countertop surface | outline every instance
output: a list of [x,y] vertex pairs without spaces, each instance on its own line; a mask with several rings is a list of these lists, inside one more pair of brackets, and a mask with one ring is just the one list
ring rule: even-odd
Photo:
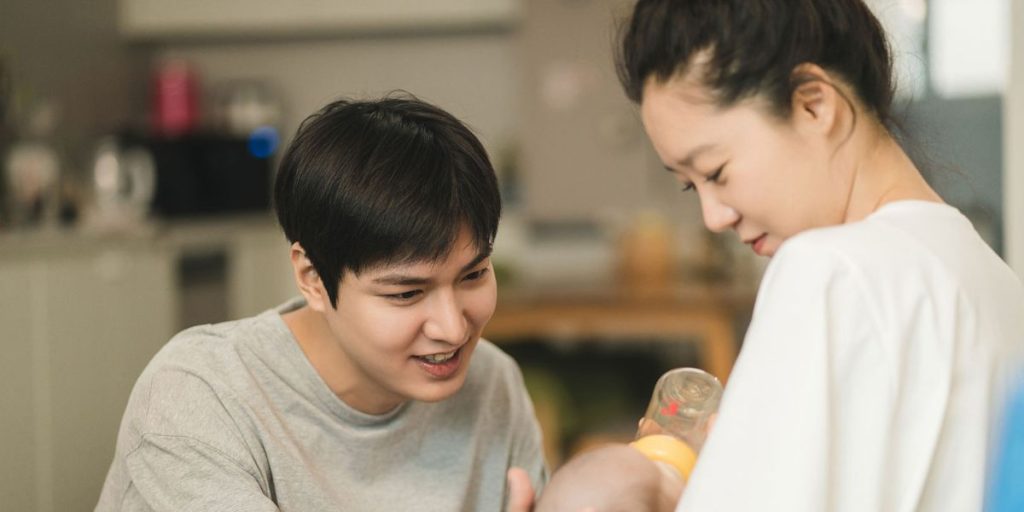
[[0,258],[13,258],[109,249],[150,248],[161,250],[199,251],[222,246],[235,237],[247,235],[278,236],[284,248],[286,241],[271,213],[252,214],[175,220],[150,220],[139,223],[103,228],[85,226],[53,227],[0,231]]

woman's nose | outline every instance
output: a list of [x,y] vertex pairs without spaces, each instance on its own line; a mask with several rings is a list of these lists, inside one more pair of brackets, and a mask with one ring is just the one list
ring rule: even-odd
[[738,221],[740,217],[739,213],[733,208],[722,203],[710,195],[703,195],[700,199],[701,203],[703,220],[707,228],[712,232],[719,233],[732,228]]

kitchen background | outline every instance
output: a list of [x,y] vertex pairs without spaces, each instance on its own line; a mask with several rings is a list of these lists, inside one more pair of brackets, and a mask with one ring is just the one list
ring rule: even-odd
[[[702,366],[725,380],[743,333],[763,264],[729,236],[706,235],[695,198],[683,196],[667,178],[644,138],[635,109],[621,94],[611,63],[616,21],[630,10],[630,0],[353,0],[303,3],[244,0],[0,0],[0,424],[0,500],[12,510],[91,510],[112,455],[117,426],[132,383],[154,352],[181,327],[257,313],[294,294],[283,240],[267,207],[275,159],[304,116],[339,96],[374,97],[401,89],[448,109],[472,126],[493,156],[507,205],[494,257],[501,284],[498,312],[485,334],[519,359],[536,404],[552,464],[586,444],[630,437],[658,374],[676,365]],[[1024,146],[1018,142],[1024,134],[1024,34],[1024,5],[1007,0],[870,0],[891,32],[899,66],[901,112],[910,147],[939,190],[969,215],[992,246],[1024,273]]]

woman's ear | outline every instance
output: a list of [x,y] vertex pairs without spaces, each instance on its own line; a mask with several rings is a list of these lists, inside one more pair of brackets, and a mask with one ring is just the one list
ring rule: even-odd
[[294,242],[290,249],[290,258],[296,283],[300,292],[306,300],[308,306],[315,311],[322,312],[332,309],[331,303],[318,273],[309,259],[300,243]]
[[795,67],[791,76],[794,87],[791,99],[791,119],[799,131],[809,134],[818,134],[830,137],[836,134],[846,135],[842,127],[845,112],[852,107],[838,89],[839,85],[827,71],[815,64],[805,62]]

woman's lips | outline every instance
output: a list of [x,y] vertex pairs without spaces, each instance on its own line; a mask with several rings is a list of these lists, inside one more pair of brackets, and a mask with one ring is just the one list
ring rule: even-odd
[[761,256],[764,256],[764,246],[766,239],[767,234],[763,234],[751,242],[750,243],[755,253]]

